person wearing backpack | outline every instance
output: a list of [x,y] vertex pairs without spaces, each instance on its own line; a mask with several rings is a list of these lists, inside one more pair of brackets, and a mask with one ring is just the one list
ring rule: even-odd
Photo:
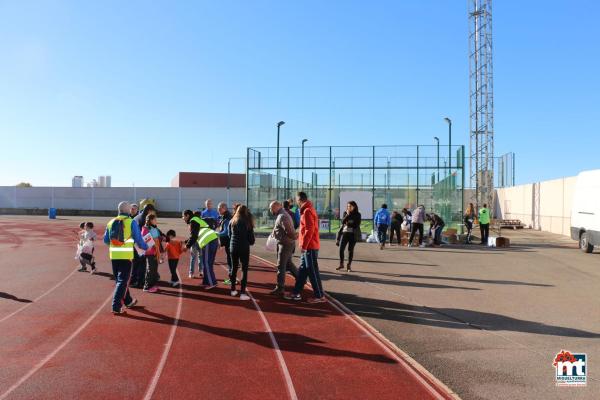
[[112,304],[112,312],[116,315],[124,313],[123,304],[127,308],[131,308],[137,304],[137,299],[132,298],[130,294],[128,285],[132,267],[132,261],[134,257],[134,243],[142,250],[147,250],[148,248],[141,235],[138,224],[133,221],[129,214],[131,208],[129,202],[121,202],[118,206],[118,216],[112,219],[107,225],[104,236],[104,243],[109,246],[109,254],[116,283]]
[[250,246],[254,245],[255,241],[254,230],[254,222],[252,216],[249,212],[247,206],[243,205],[236,210],[234,215],[231,220],[229,229],[230,241],[230,250],[232,258],[231,289],[231,296],[235,297],[238,293],[236,289],[236,277],[240,262],[242,266],[242,275],[240,293],[240,300],[250,300],[250,298],[246,293],[247,280],[250,254]]
[[203,260],[202,265],[204,270],[202,283],[207,291],[217,286],[217,281],[214,272],[214,263],[217,250],[219,245],[218,234],[213,230],[209,226],[203,219],[197,216],[190,210],[185,210],[182,215],[182,219],[190,226],[190,236],[186,242],[186,247],[189,249],[196,244],[201,251]]

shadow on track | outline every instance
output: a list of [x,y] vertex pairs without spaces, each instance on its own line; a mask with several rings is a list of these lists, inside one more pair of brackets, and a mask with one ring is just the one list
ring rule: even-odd
[[27,299],[23,299],[19,298],[18,297],[4,292],[0,292],[0,298],[8,299],[9,300],[13,300],[18,302],[27,303],[32,303],[32,300]]
[[549,325],[539,322],[518,319],[498,314],[455,308],[439,308],[418,306],[384,300],[363,298],[352,294],[328,292],[358,315],[362,317],[394,321],[413,324],[456,329],[478,329],[492,331],[512,331],[564,337],[589,338],[600,338],[600,333],[590,332],[568,327]]
[[[321,356],[354,358],[372,362],[392,364],[396,364],[395,360],[384,355],[364,353],[348,350],[344,350],[326,347],[322,341],[304,335],[284,332],[273,332],[282,352],[293,352]],[[273,348],[271,341],[267,332],[259,331],[240,330],[231,328],[219,327],[182,319],[180,319],[177,325],[181,328],[191,329],[217,336],[251,343],[270,348]],[[145,322],[164,324],[169,325],[173,324],[174,318],[148,310],[143,307],[139,307],[132,309],[144,315],[138,315],[130,313],[123,315],[124,318],[134,319]]]

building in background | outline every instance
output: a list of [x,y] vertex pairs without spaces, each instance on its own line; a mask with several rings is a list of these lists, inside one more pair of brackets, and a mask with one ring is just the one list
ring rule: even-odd
[[83,176],[74,176],[72,179],[72,187],[79,187],[79,188],[84,186],[84,181]]
[[171,180],[171,187],[192,187],[215,188],[245,188],[246,184],[246,175],[242,173],[216,173],[194,172],[180,172]]
[[99,176],[98,180],[98,184],[97,187],[111,187],[111,176]]

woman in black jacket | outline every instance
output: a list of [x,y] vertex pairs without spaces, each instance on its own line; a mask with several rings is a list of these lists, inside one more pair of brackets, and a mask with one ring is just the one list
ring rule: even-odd
[[255,243],[254,230],[254,223],[253,218],[246,205],[242,205],[236,209],[234,216],[233,215],[229,227],[230,244],[230,249],[232,261],[231,284],[231,296],[237,296],[236,283],[236,277],[240,262],[242,265],[241,293],[240,300],[248,300],[251,298],[246,294],[247,276],[249,264],[250,246]]
[[360,235],[361,215],[358,210],[358,207],[355,201],[349,201],[345,212],[344,213],[341,225],[336,242],[336,245],[340,247],[339,251],[340,265],[336,270],[342,270],[344,267],[344,256],[346,245],[348,245],[348,263],[346,268],[347,272],[351,272],[351,266],[353,258],[354,249],[356,242],[360,239],[356,235]]

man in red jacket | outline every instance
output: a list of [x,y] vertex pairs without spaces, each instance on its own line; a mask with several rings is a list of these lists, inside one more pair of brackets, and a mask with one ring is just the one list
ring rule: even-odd
[[313,205],[308,199],[306,193],[302,192],[297,192],[296,201],[300,209],[301,218],[298,238],[301,249],[301,264],[299,268],[294,289],[291,295],[285,295],[286,299],[298,301],[302,299],[300,294],[306,282],[309,277],[315,297],[308,300],[309,303],[318,303],[326,301],[323,290],[318,265],[318,251],[320,247],[318,217]]

